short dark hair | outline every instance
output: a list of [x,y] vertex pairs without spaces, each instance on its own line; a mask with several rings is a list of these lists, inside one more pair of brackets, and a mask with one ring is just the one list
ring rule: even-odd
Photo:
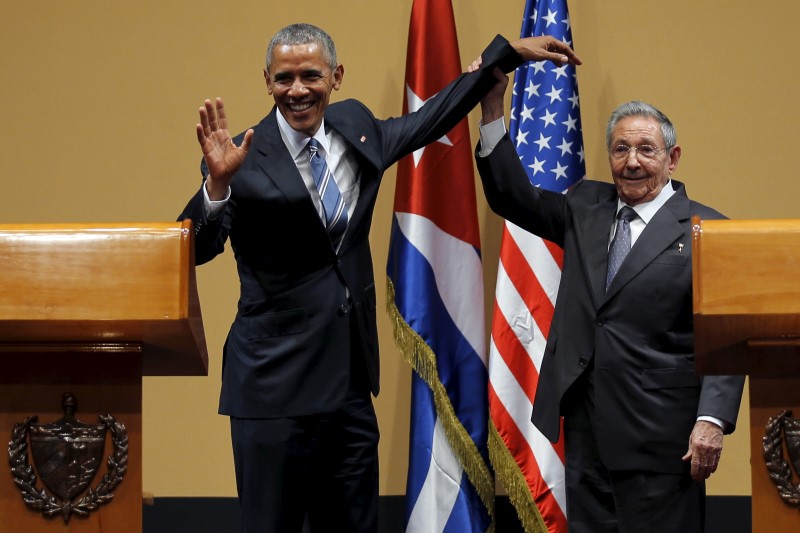
[[319,28],[310,24],[302,23],[296,23],[285,27],[280,30],[273,36],[268,45],[266,53],[266,67],[268,72],[272,61],[273,50],[275,46],[308,44],[315,43],[321,45],[323,55],[329,67],[333,70],[337,67],[337,59],[335,46],[332,39],[326,32]]

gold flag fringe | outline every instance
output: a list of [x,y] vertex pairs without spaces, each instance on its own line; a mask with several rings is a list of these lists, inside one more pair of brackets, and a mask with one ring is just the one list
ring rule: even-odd
[[457,417],[444,386],[439,379],[435,354],[423,339],[408,325],[395,305],[395,290],[391,279],[387,277],[387,311],[392,322],[395,343],[402,352],[406,360],[432,390],[437,413],[449,442],[455,454],[486,508],[491,518],[491,524],[486,533],[494,533],[494,508],[495,488],[493,476],[475,444]]
[[526,533],[548,533],[547,527],[537,506],[534,501],[528,484],[518,464],[508,449],[493,422],[490,419],[489,430],[489,450],[490,460],[497,476],[503,485]]

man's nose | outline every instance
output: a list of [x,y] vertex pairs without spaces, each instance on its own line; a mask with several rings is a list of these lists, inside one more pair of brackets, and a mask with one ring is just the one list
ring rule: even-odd
[[639,160],[638,151],[634,148],[628,151],[626,158],[626,166],[638,168],[641,164]]
[[300,78],[296,78],[292,83],[289,90],[291,95],[302,95],[308,92],[308,88],[305,86]]

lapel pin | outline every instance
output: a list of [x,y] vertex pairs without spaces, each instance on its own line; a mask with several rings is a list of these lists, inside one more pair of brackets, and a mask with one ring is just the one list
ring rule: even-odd
[[682,252],[684,245],[683,243],[679,243],[678,246],[678,252],[681,253],[683,253]]
[[366,140],[366,136],[361,136],[360,140],[363,144]]

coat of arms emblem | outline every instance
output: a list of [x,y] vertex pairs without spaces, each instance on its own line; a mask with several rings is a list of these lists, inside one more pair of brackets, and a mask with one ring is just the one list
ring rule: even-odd
[[[99,416],[100,424],[86,424],[76,419],[77,399],[72,393],[65,393],[62,400],[63,418],[48,424],[36,424],[38,416],[29,416],[24,422],[15,424],[8,450],[9,461],[14,481],[27,505],[49,517],[60,515],[67,523],[73,513],[83,517],[114,498],[113,491],[122,480],[127,470],[127,460],[128,440],[126,428],[109,414]],[[89,487],[102,463],[107,430],[111,434],[114,451],[107,459],[107,471],[95,488]],[[52,495],[36,487],[36,472]],[[28,444],[36,468],[35,472],[28,460]]]
[[[770,417],[766,425],[765,434],[762,440],[764,455],[769,476],[775,485],[782,500],[788,505],[800,507],[800,483],[793,481],[793,469],[795,476],[800,475],[800,419],[791,418],[792,411],[786,410],[776,417]],[[787,451],[791,463],[784,458],[784,444]]]

